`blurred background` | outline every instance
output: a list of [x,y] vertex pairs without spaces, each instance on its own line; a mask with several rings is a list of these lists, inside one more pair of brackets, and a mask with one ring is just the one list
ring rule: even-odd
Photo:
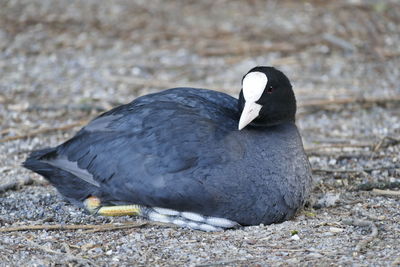
[[[375,1],[370,0],[304,1],[219,0],[215,1],[105,0],[0,0],[0,185],[7,189],[32,182],[33,175],[18,166],[32,149],[56,145],[70,137],[86,122],[101,112],[145,94],[173,87],[188,86],[220,90],[235,96],[239,93],[241,77],[255,65],[272,65],[285,72],[293,83],[299,106],[297,119],[314,172],[316,186],[313,195],[316,199],[328,193],[345,203],[360,199],[368,201],[368,192],[374,188],[389,189],[397,188],[400,183],[400,4],[399,0]],[[390,219],[400,218],[395,204],[375,199],[382,209],[378,212],[392,214]],[[28,187],[17,194],[23,207],[40,197],[25,199],[28,194],[35,194]],[[35,220],[38,216],[17,213],[7,219],[12,222],[26,219]],[[15,208],[10,195],[3,195],[3,213]],[[345,211],[336,211],[344,216],[349,216]],[[57,200],[55,196],[49,199],[50,204]]]

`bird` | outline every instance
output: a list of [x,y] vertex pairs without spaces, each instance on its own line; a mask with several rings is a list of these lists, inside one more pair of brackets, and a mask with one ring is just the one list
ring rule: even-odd
[[310,164],[304,150],[301,137],[295,123],[296,101],[292,86],[286,75],[278,69],[268,66],[255,66],[243,76],[238,99],[221,92],[206,89],[178,87],[139,97],[127,104],[116,107],[96,117],[76,133],[72,138],[57,146],[32,152],[23,163],[24,167],[41,175],[53,185],[66,200],[92,214],[107,216],[134,215],[141,216],[151,221],[173,224],[182,227],[205,231],[216,231],[253,225],[279,223],[291,219],[302,208],[310,193],[312,178]]

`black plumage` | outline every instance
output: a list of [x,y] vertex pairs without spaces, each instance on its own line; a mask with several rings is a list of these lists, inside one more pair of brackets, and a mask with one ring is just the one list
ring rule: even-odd
[[25,167],[42,175],[54,185],[63,196],[76,205],[82,205],[83,201],[91,195],[101,199],[103,205],[133,204],[170,209],[229,219],[243,225],[269,224],[289,219],[302,206],[311,186],[311,173],[308,161],[303,149],[301,138],[294,123],[295,105],[294,95],[289,81],[284,74],[275,69],[266,67],[250,70],[267,74],[268,82],[258,104],[264,105],[254,122],[239,132],[237,128],[245,100],[242,92],[239,100],[223,93],[204,89],[176,88],[140,97],[128,104],[117,107],[95,118],[72,138],[59,146],[34,152],[24,163]]

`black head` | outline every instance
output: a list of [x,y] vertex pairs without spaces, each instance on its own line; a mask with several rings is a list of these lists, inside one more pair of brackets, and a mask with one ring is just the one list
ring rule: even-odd
[[296,102],[290,81],[282,72],[272,67],[259,66],[250,70],[242,79],[242,89],[239,96],[239,110],[241,114],[239,125],[239,130],[240,130],[249,124],[252,126],[270,126],[286,122],[295,122]]

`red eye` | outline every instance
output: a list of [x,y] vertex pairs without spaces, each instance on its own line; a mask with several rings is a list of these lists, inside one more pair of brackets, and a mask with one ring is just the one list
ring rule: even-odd
[[269,94],[273,92],[274,90],[275,89],[271,86],[270,85],[267,89],[267,93],[269,93]]

